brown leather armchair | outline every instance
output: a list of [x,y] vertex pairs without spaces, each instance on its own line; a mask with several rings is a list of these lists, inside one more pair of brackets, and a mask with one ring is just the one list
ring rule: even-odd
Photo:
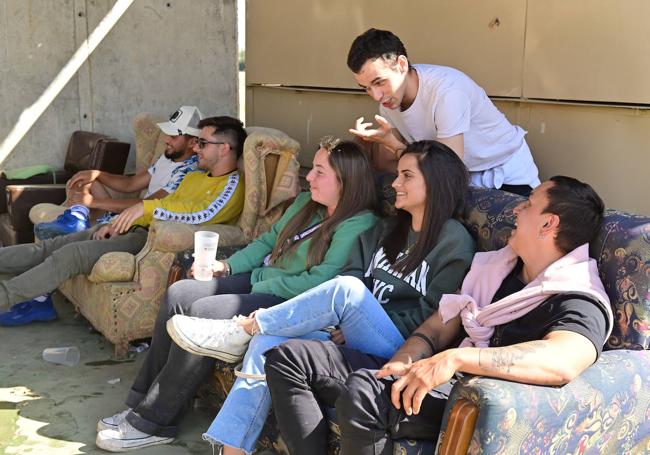
[[30,208],[37,203],[47,202],[60,205],[65,199],[65,183],[78,171],[88,169],[97,169],[117,174],[123,173],[129,153],[130,145],[97,133],[82,131],[75,131],[70,139],[63,169],[50,173],[37,175],[27,179],[15,180],[7,179],[4,174],[0,175],[0,241],[2,246],[34,242],[33,226],[28,216]]

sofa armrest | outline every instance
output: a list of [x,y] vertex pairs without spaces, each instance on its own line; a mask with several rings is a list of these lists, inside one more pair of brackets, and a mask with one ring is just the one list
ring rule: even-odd
[[193,248],[194,240],[194,232],[203,230],[215,232],[219,233],[219,246],[228,246],[239,245],[247,243],[246,239],[242,231],[238,226],[218,224],[208,225],[189,225],[184,223],[163,221],[155,221],[150,227],[150,232],[151,248],[157,251],[168,252],[174,253]]
[[573,381],[563,387],[550,387],[530,385],[483,377],[465,377],[455,385],[446,407],[439,444],[444,445],[446,436],[456,424],[450,418],[450,413],[457,401],[466,400],[474,404],[479,412],[472,435],[469,452],[476,453],[480,449],[481,453],[572,453],[592,450],[596,453],[607,453],[634,452],[634,448],[646,440],[650,431],[650,351],[615,350],[603,353],[599,360]]
[[135,256],[127,252],[110,252],[101,256],[92,268],[91,272],[88,276],[88,280],[95,283],[126,282],[132,281],[135,273]]
[[227,247],[244,244],[246,240],[243,233],[239,227],[228,225],[190,225],[183,223],[163,221],[156,221],[150,226],[146,244],[138,254],[134,256],[129,253],[108,253],[102,256],[95,264],[89,277],[90,281],[98,283],[138,281],[140,274],[140,268],[162,254],[181,252],[193,248],[194,238],[194,232],[201,230],[209,230],[220,234],[219,247]]
[[7,213],[7,201],[5,197],[6,189],[9,185],[23,186],[61,184],[65,184],[73,174],[71,172],[64,170],[58,170],[53,173],[48,173],[40,174],[24,179],[7,179],[4,174],[0,174],[0,193],[2,196],[0,199],[0,213]]
[[65,199],[66,195],[65,188],[65,184],[22,184],[20,185],[9,185],[6,187],[7,207],[11,222],[15,229],[20,230],[28,230],[34,228],[29,218],[29,211],[35,204],[44,203],[61,204]]

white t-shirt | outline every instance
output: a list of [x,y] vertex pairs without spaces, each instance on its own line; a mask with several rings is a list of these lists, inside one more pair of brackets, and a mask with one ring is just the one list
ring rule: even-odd
[[183,161],[179,162],[175,162],[167,158],[162,154],[156,162],[149,167],[148,171],[151,176],[147,191],[144,197],[145,199],[162,188],[169,194],[173,193],[177,188],[187,173],[197,169],[198,158],[195,154]]
[[419,78],[418,92],[412,105],[404,111],[387,109],[380,105],[380,113],[397,129],[407,142],[451,137],[463,133],[464,145],[464,161],[471,174],[471,183],[476,186],[498,188],[503,184],[539,186],[538,171],[524,137],[526,132],[518,126],[512,125],[490,100],[483,89],[465,74],[455,69],[443,66],[420,64],[414,66]]

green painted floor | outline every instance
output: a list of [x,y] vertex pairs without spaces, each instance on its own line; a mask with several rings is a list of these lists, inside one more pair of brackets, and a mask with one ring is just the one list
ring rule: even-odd
[[[38,323],[16,328],[0,328],[0,454],[23,454],[46,455],[73,454],[108,454],[94,446],[97,419],[122,411],[127,391],[145,355],[139,353],[132,359],[122,362],[112,361],[113,347],[99,334],[90,332],[85,321],[76,319],[71,305],[55,293],[55,304],[60,317],[56,322]],[[211,422],[214,412],[203,407],[195,406],[182,421],[180,436],[172,445],[154,447],[136,452],[144,455],[161,454],[213,454],[212,446],[200,438]],[[78,346],[82,358],[75,368],[45,363],[41,357],[42,350],[47,347]],[[121,379],[116,385],[107,382],[117,378]]]

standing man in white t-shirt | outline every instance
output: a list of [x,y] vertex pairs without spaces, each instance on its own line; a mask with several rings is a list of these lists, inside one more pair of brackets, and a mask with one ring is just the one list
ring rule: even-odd
[[512,125],[490,100],[483,89],[465,74],[453,68],[435,65],[411,65],[408,60],[406,49],[398,37],[389,31],[370,29],[354,40],[349,51],[347,63],[359,85],[374,99],[380,103],[380,115],[376,115],[377,128],[360,117],[350,132],[365,140],[381,144],[393,151],[398,156],[408,143],[428,139],[434,139],[450,147],[463,159],[470,172],[471,184],[479,187],[498,188],[527,196],[533,188],[540,184],[537,168],[524,137],[526,133],[520,126]]

